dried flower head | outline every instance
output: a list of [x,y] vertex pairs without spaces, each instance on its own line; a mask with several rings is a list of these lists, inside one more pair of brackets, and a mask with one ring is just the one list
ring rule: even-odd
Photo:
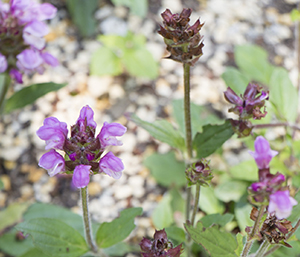
[[191,26],[189,25],[190,17],[192,10],[184,8],[180,14],[176,13],[174,14],[167,8],[161,15],[163,19],[163,26],[160,26],[158,33],[164,37],[164,40],[167,46],[167,50],[172,54],[168,58],[172,59],[176,61],[189,64],[193,66],[196,62],[203,54],[202,49],[204,45],[202,42],[202,37],[199,32],[204,24],[201,24],[199,19]]

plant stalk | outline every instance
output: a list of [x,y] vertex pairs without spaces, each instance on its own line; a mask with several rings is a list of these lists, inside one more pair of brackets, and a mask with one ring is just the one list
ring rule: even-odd
[[0,78],[0,113],[2,113],[4,109],[4,103],[8,89],[10,85],[11,80],[9,74],[5,73],[3,73]]
[[94,241],[93,239],[92,232],[90,217],[88,206],[88,192],[87,187],[85,187],[80,189],[81,200],[82,206],[83,215],[84,227],[85,231],[86,241],[92,251],[92,252],[97,253],[98,251],[97,246]]
[[251,233],[250,231],[250,236],[247,237],[247,241],[245,245],[244,246],[242,253],[240,256],[240,257],[244,257],[248,256],[248,254],[250,250],[253,243],[253,240],[252,240],[257,233],[259,229],[260,223],[261,220],[264,213],[265,207],[266,206],[261,206],[259,209],[259,211],[257,219],[256,219],[253,227]]
[[192,226],[194,226],[195,219],[198,208],[198,206],[200,195],[200,184],[197,183],[196,186],[196,193],[194,202],[194,206],[192,215],[191,222]]
[[269,248],[270,244],[268,240],[266,239],[265,238],[262,244],[261,244],[255,256],[256,257],[263,257],[268,248]]

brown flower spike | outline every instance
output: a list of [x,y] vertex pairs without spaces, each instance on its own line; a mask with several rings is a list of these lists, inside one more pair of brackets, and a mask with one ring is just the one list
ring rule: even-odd
[[201,24],[199,19],[191,26],[189,25],[190,17],[192,10],[184,8],[180,14],[174,14],[167,8],[161,15],[163,19],[163,25],[165,26],[160,26],[158,33],[164,37],[164,40],[167,46],[167,50],[172,54],[168,58],[169,58],[182,63],[187,63],[193,66],[196,62],[203,54],[202,49],[204,45],[201,41],[202,37],[199,32],[204,24],[204,23]]

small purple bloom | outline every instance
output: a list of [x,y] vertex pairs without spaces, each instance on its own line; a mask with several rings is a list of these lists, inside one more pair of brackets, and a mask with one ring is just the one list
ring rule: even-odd
[[277,151],[271,150],[269,143],[264,137],[260,136],[259,135],[256,139],[254,144],[255,148],[255,152],[251,151],[249,151],[250,155],[254,158],[259,169],[264,169],[269,168],[269,164],[272,158],[278,154],[278,152]]
[[121,176],[124,169],[124,166],[120,158],[116,157],[112,152],[108,152],[107,154],[100,159],[99,166],[99,171],[102,172],[103,172],[112,177],[115,179],[119,179]]
[[97,125],[95,121],[93,119],[94,113],[92,109],[87,105],[81,109],[79,117],[77,120],[77,124],[79,125],[80,129],[80,131],[84,131],[85,130],[85,126],[89,126],[95,129]]
[[83,188],[87,186],[90,180],[90,172],[91,166],[89,165],[77,165],[75,168],[72,179],[73,185],[78,188]]
[[10,74],[9,72],[11,78],[17,81],[17,83],[21,83],[19,84],[23,83],[22,77],[22,73],[20,73],[16,68],[15,70],[14,68],[10,70]]
[[68,131],[67,126],[67,124],[63,122],[60,122],[57,118],[53,117],[49,117],[44,120],[44,125],[38,129],[37,134],[41,139],[46,141],[46,146],[45,148],[46,150],[54,148],[57,149],[61,149],[62,151],[65,142]]
[[26,73],[29,73],[36,70],[42,65],[43,61],[43,60],[38,52],[33,50],[34,49],[27,49],[23,51],[18,55],[17,56],[17,60],[18,58],[17,64],[18,68]]
[[104,122],[104,124],[98,136],[101,143],[101,147],[104,148],[111,145],[116,146],[122,145],[122,142],[116,139],[116,136],[122,136],[126,132],[127,128],[122,125],[118,123],[112,123]]
[[47,25],[46,24],[42,22],[37,20],[33,20],[24,27],[23,34],[24,41],[28,44],[34,47],[39,50],[43,49],[45,45],[45,39],[42,37],[49,33],[49,29]]
[[39,163],[38,165],[43,168],[47,170],[50,177],[52,177],[60,172],[64,171],[65,167],[65,162],[63,157],[58,153],[55,150],[51,149],[50,151],[46,153],[40,158]]
[[58,66],[59,64],[58,60],[54,56],[47,52],[43,52],[45,53],[41,53],[41,57],[43,58],[44,62],[53,67]]
[[57,7],[56,9],[52,4],[46,3],[44,3],[39,6],[39,19],[40,21],[45,20],[51,19],[55,17],[57,11]]
[[278,191],[270,196],[270,200],[268,210],[269,213],[271,213],[275,212],[276,217],[279,219],[283,219],[289,217],[292,211],[292,207],[295,205],[297,205],[297,201],[293,198],[289,196],[289,190],[285,190],[287,191]]
[[1,73],[5,72],[8,66],[7,61],[5,56],[0,53],[0,73]]

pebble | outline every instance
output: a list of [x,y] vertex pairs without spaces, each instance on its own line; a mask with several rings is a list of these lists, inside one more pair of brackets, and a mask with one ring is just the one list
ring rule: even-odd
[[25,201],[30,199],[34,194],[34,192],[32,186],[28,184],[24,184],[26,185],[21,186],[20,190],[21,196],[22,199],[25,200]]
[[0,179],[2,182],[4,186],[4,190],[6,191],[10,191],[11,189],[11,184],[10,177],[7,175],[2,175],[1,174]]
[[87,83],[88,89],[90,93],[96,97],[100,97],[102,95],[108,92],[109,88],[113,81],[113,78],[109,76],[105,76],[101,77],[97,76],[89,76]]
[[99,26],[99,28],[102,32],[104,35],[109,34],[114,34],[122,36],[124,36],[126,35],[128,30],[128,26],[126,22],[123,20],[119,18],[112,16],[109,17],[101,22]]

